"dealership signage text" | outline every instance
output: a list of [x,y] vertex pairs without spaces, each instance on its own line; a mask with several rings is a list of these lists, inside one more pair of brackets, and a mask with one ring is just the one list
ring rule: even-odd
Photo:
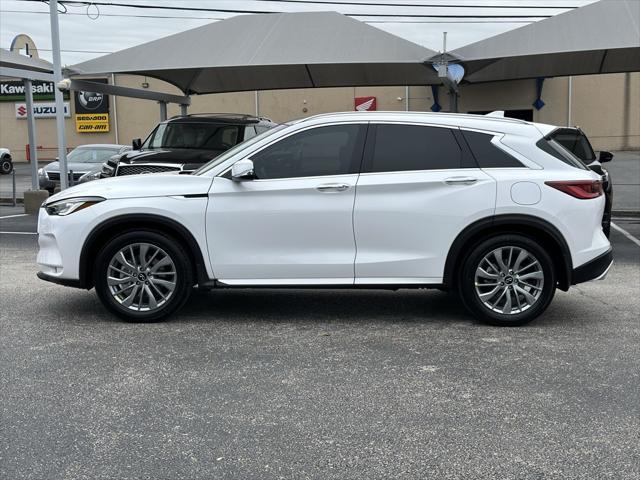
[[[34,118],[55,118],[56,107],[54,102],[33,103],[33,110]],[[25,103],[15,103],[15,114],[17,119],[26,119],[28,111]],[[71,117],[70,108],[70,102],[64,102],[64,117]]]
[[[25,101],[25,87],[23,83],[19,81],[9,81],[5,82],[0,82],[0,101]],[[32,91],[34,100],[54,100],[54,85],[52,82],[36,81],[32,81]],[[64,98],[69,99],[69,93],[64,91]]]

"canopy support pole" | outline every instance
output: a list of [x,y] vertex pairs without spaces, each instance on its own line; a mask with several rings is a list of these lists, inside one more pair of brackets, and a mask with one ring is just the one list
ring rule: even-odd
[[29,149],[31,176],[32,183],[31,184],[32,190],[39,190],[38,172],[37,145],[36,147],[35,121],[33,107],[33,102],[32,81],[29,79],[24,79],[23,81],[25,89],[25,96],[27,112],[28,132]]
[[180,111],[182,116],[184,116],[188,115],[188,105],[184,104],[180,104]]
[[458,113],[458,95],[456,91],[454,90],[450,90],[450,112],[454,113]]
[[568,88],[567,109],[567,125],[568,127],[572,126],[572,76],[568,76]]
[[63,92],[56,86],[62,79],[59,30],[58,11],[58,0],[50,0],[49,4],[50,10],[50,16],[53,64],[54,90],[56,110],[56,123],[60,177],[60,189],[63,190],[68,187],[68,173],[66,153],[66,141]]
[[163,101],[161,101],[159,102],[160,108],[160,121],[166,121],[167,119],[167,103]]

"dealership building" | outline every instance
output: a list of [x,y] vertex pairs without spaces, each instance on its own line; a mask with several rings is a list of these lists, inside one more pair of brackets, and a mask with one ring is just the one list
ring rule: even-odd
[[[458,111],[464,113],[485,113],[501,109],[508,116],[549,124],[580,126],[591,140],[596,150],[640,150],[640,72],[604,74],[502,81],[459,85]],[[447,112],[450,104],[449,91],[442,86],[370,86],[364,87],[310,88],[192,95],[188,113],[243,113],[267,117],[276,122],[283,122],[321,113],[359,109],[395,111],[438,111]],[[133,138],[145,138],[160,119],[158,103],[153,101],[72,91],[65,96],[66,135],[68,148],[94,143],[111,143],[130,144]],[[27,161],[26,147],[28,142],[24,86],[20,79],[0,78],[0,147],[10,148],[15,162]],[[39,159],[46,161],[56,157],[56,127],[52,83],[34,82],[33,87]],[[155,78],[126,74],[108,74],[100,78],[92,77],[87,79],[135,89],[184,95],[177,87]],[[30,56],[38,57],[37,48],[28,36],[22,35],[20,44],[28,43]],[[179,115],[179,105],[168,104],[168,116]]]

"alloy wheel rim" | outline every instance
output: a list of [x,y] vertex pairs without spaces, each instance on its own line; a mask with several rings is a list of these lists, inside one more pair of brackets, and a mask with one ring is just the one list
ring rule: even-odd
[[484,306],[495,312],[507,315],[513,315],[521,313],[529,309],[538,302],[544,287],[544,273],[541,265],[537,258],[530,252],[523,248],[515,246],[505,246],[493,250],[484,256],[478,265],[475,274],[475,291]]
[[159,309],[169,300],[176,288],[177,274],[175,265],[171,257],[161,248],[149,243],[134,243],[125,246],[115,253],[109,263],[107,271],[107,283],[110,293],[116,302],[130,310],[138,312],[147,312]]

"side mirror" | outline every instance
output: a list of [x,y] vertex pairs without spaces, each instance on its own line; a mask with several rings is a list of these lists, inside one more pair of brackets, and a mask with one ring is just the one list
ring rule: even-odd
[[606,151],[600,151],[598,160],[600,163],[604,163],[609,162],[612,160],[614,155],[610,152]]
[[254,165],[252,160],[248,159],[244,159],[235,163],[232,167],[231,175],[233,181],[239,181],[250,180],[255,178],[254,171]]
[[140,138],[137,138],[132,140],[132,149],[135,150],[140,150],[142,146],[142,142]]

